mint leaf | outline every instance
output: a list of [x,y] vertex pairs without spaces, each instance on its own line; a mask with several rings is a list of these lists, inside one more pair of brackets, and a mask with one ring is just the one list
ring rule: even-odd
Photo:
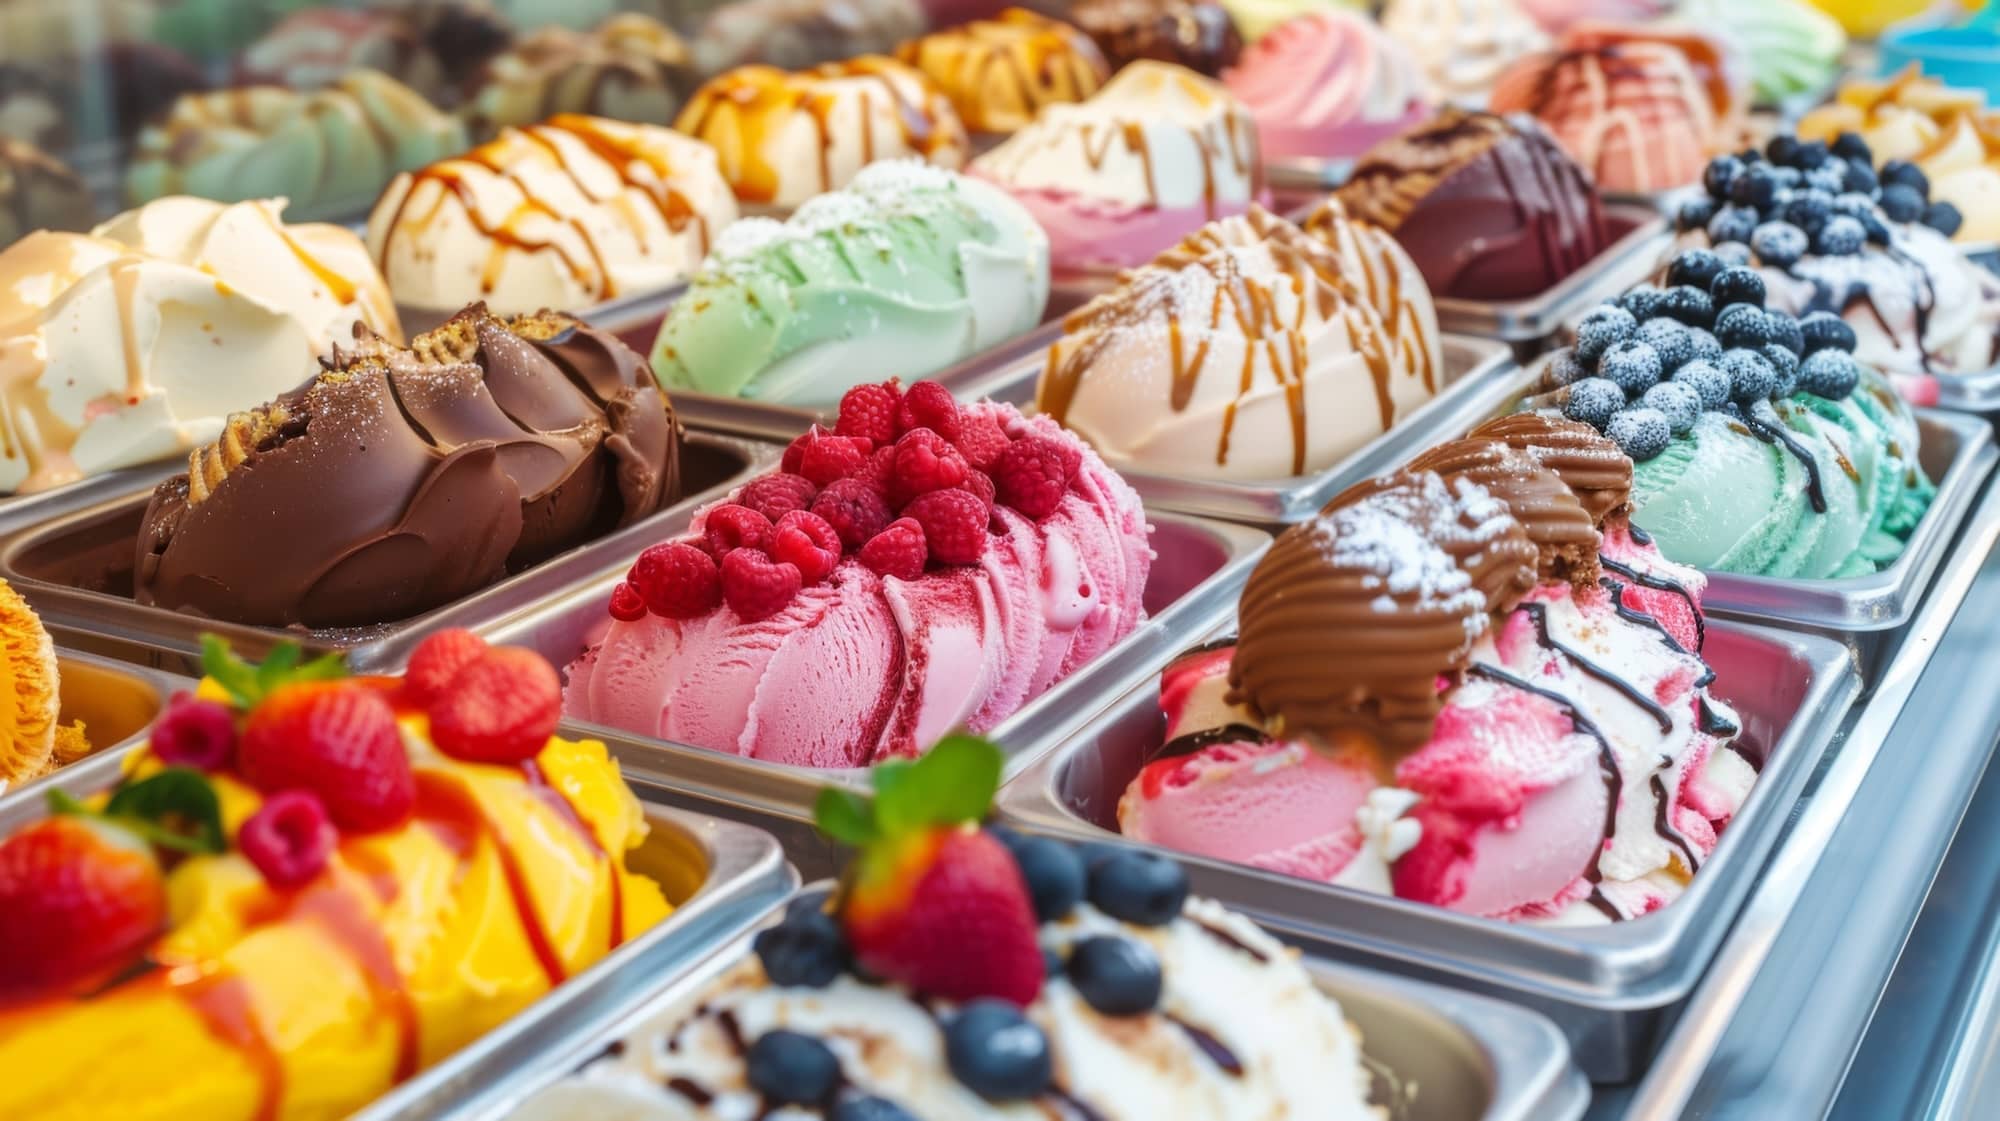
[[915,761],[880,764],[870,773],[877,792],[875,813],[882,834],[894,836],[942,825],[949,826],[985,818],[999,785],[1004,760],[999,749],[987,740],[966,734],[952,734],[939,741],[930,751]]
[[46,795],[51,814],[62,815],[94,816],[94,812],[84,803],[65,790],[59,789],[50,789]]
[[815,820],[820,831],[831,839],[856,847],[864,846],[879,838],[880,833],[871,803],[853,792],[837,787],[827,787],[820,791],[815,804]]
[[329,653],[301,665],[303,650],[297,642],[284,641],[275,645],[261,666],[254,666],[233,654],[224,639],[205,633],[202,637],[202,661],[204,673],[223,687],[236,707],[247,710],[253,708],[278,687],[299,682],[332,680],[347,676],[343,654]]
[[205,775],[188,767],[169,767],[149,777],[117,789],[101,815],[162,847],[188,853],[219,853],[227,850],[219,799]]
[[216,681],[231,697],[239,708],[250,708],[261,698],[262,692],[255,669],[233,653],[223,639],[213,634],[203,634],[201,638],[203,671],[206,676]]
[[273,647],[262,664],[257,667],[256,680],[260,692],[267,693],[277,685],[300,661],[304,651],[296,642],[284,641]]

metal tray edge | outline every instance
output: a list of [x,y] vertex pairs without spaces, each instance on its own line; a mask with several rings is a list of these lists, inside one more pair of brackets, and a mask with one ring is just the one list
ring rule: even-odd
[[[76,762],[31,781],[0,792],[0,835],[8,834],[37,813],[51,791],[59,790],[77,796],[105,788],[122,772],[124,758],[146,740],[146,729],[100,748]],[[177,690],[194,688],[196,680],[152,667],[58,647],[58,660],[79,662],[105,671],[136,677],[158,690],[163,700]]]

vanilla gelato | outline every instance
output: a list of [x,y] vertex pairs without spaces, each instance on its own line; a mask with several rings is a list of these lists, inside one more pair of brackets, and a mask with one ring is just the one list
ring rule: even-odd
[[1174,64],[1142,60],[1130,64],[1086,102],[1048,104],[1030,125],[971,164],[970,173],[1002,186],[1033,213],[1049,236],[1056,268],[1126,267],[1143,262],[1204,223],[1242,212],[1263,193],[1257,126],[1245,106],[1220,84]]
[[737,203],[709,145],[664,128],[566,113],[525,129],[506,129],[495,141],[396,179],[379,200],[367,225],[368,248],[403,307],[448,311],[482,299],[498,315],[526,314],[542,308],[573,309],[623,296],[660,290],[684,280],[698,267],[719,232],[737,218]]
[[337,226],[284,224],[280,200],[225,204],[174,196],[123,214],[85,235],[39,231],[0,254],[0,491],[42,490],[88,475],[168,458],[216,438],[227,415],[296,388],[316,369],[315,356],[361,322],[393,338],[401,333],[388,293],[359,239]]
[[1324,234],[1317,238],[1259,209],[1209,225],[1068,318],[1065,336],[1051,348],[1038,388],[1038,407],[1091,443],[1111,466],[1207,478],[1268,479],[1307,474],[1330,466],[1385,431],[1437,392],[1440,366],[1438,330],[1428,289],[1408,256],[1379,229],[1345,219],[1331,202]]
[[1381,27],[1408,50],[1426,75],[1433,93],[1443,100],[1474,108],[1483,108],[1500,74],[1524,55],[1546,48],[1550,41],[1537,23],[1513,0],[1391,0],[1381,15]]

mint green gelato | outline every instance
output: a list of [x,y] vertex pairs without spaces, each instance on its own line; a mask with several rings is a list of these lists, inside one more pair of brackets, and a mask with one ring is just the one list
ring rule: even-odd
[[1778,441],[1760,438],[1742,421],[1718,412],[1703,412],[1689,436],[1675,439],[1661,455],[1635,464],[1632,497],[1633,521],[1651,534],[1665,557],[1705,569],[1780,577],[1835,578],[1869,574],[1895,561],[1936,491],[1917,462],[1918,429],[1909,408],[1880,375],[1867,371],[1851,396],[1835,401],[1802,393],[1776,403],[1763,416],[1776,419],[1815,466],[1826,508],[1816,511],[1809,496],[1811,473],[1801,458]]
[[747,218],[727,228],[688,291],[670,310],[652,350],[651,365],[666,388],[808,406],[832,406],[851,386],[890,378],[919,379],[1034,328],[1040,321],[1049,289],[1048,240],[1032,217],[1002,191],[975,180],[910,161],[870,165],[847,188],[811,199],[786,222]]

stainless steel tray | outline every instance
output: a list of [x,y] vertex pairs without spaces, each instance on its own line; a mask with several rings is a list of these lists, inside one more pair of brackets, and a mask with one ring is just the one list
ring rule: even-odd
[[[1760,778],[1710,858],[1679,901],[1642,918],[1595,928],[1509,925],[1396,898],[1302,880],[1224,861],[1183,856],[1197,891],[1223,900],[1310,949],[1506,997],[1549,1015],[1562,1026],[1583,1069],[1596,1081],[1617,1082],[1634,1075],[1665,1013],[1694,989],[1857,691],[1857,683],[1842,647],[1822,638],[1712,622],[1704,655],[1718,675],[1718,693],[1737,708],[1745,729],[1741,743],[1762,753]],[[1163,733],[1156,681],[1164,661],[1127,680],[1120,697],[1063,744],[1030,746],[1041,761],[1002,789],[999,808],[1003,819],[1088,840],[1115,836],[1117,800]],[[1226,632],[1234,617],[1226,615],[1214,630],[1188,636],[1187,646]]]
[[459,626],[482,632],[618,557],[626,563],[644,546],[684,530],[696,508],[733,488],[776,459],[776,447],[725,436],[690,431],[683,441],[681,467],[688,496],[665,511],[509,577],[460,601],[412,618],[371,627],[313,631],[225,623],[138,604],[131,599],[131,561],[139,523],[152,492],[150,487],[104,500],[0,537],[0,574],[26,597],[63,644],[176,671],[190,671],[197,665],[201,633],[218,633],[247,656],[259,656],[280,640],[292,639],[313,650],[344,650],[355,670],[393,669],[432,629]]
[[[1407,1091],[1387,1104],[1389,1121],[1576,1121],[1588,1104],[1589,1089],[1570,1062],[1564,1037],[1542,1017],[1503,1003],[1433,985],[1367,972],[1309,957],[1304,964],[1317,987],[1336,1002],[1361,1035],[1364,1061],[1382,1076],[1378,1081]],[[747,933],[671,983],[650,988],[642,1005],[619,1021],[548,1041],[541,1053],[490,1083],[471,1087],[439,1117],[451,1121],[500,1121],[526,1098],[602,1054],[609,1047],[652,1025],[674,1022],[688,1015],[709,985],[752,950]],[[830,884],[809,885],[808,891],[825,890]],[[765,921],[775,921],[781,911],[774,908]]]
[[1440,326],[1444,330],[1496,338],[1512,343],[1531,344],[1549,337],[1597,302],[1641,280],[1651,271],[1671,238],[1669,222],[1652,207],[1610,203],[1603,209],[1614,230],[1614,241],[1593,260],[1550,289],[1530,298],[1510,301],[1490,301],[1444,298],[1434,300]]
[[58,650],[60,721],[65,724],[81,719],[97,750],[75,763],[11,788],[0,782],[0,835],[10,831],[15,824],[16,806],[30,807],[38,817],[49,790],[60,789],[76,794],[102,789],[116,779],[123,750],[140,740],[174,691],[194,688],[194,680],[83,653]]
[[121,469],[87,477],[39,492],[0,495],[0,534],[44,521],[109,498],[142,490],[148,493],[159,483],[187,469],[187,457],[180,455],[159,462]]
[[[1439,437],[1438,421],[1458,415],[1455,401],[1498,379],[1507,379],[1514,366],[1511,351],[1503,342],[1461,335],[1441,335],[1442,381],[1437,395],[1388,430],[1327,469],[1310,475],[1261,481],[1197,479],[1127,467],[1118,471],[1150,504],[1165,509],[1260,524],[1278,524],[1306,520],[1349,485],[1407,460]],[[964,395],[1003,401],[1032,412],[1038,380],[1045,366],[1044,356],[1037,354],[994,366],[963,385]]]
[[[1779,625],[1835,638],[1849,646],[1865,681],[1871,682],[1915,612],[1977,494],[2000,458],[1988,423],[1949,411],[1915,408],[1921,436],[1920,463],[1939,491],[1897,561],[1873,575],[1836,579],[1781,579],[1710,571],[1702,605],[1711,615]],[[1510,411],[1533,386],[1540,371],[1533,364],[1492,380],[1454,402],[1451,416],[1440,418],[1433,430],[1442,435],[1456,435],[1491,417]]]
[[1308,201],[1314,202],[1341,185],[1350,177],[1358,159],[1354,157],[1332,158],[1296,157],[1274,157],[1265,160],[1264,169],[1266,181],[1280,206]]

